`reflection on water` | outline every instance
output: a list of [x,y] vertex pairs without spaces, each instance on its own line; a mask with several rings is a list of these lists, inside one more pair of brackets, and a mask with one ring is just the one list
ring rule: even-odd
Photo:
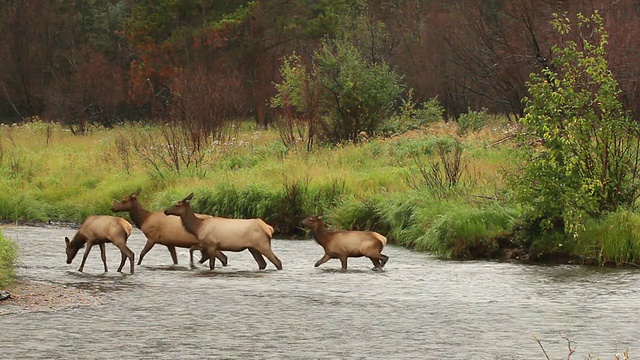
[[[83,273],[78,272],[81,253],[71,266],[65,263],[64,236],[72,236],[75,230],[62,228],[8,227],[2,231],[21,246],[20,274],[28,279],[57,283],[104,293],[105,301],[96,306],[87,306],[46,313],[23,313],[0,316],[0,358],[77,358],[81,359],[110,358],[198,359],[203,358],[245,359],[545,359],[533,336],[540,338],[551,358],[567,358],[567,345],[560,335],[565,334],[573,341],[576,351],[572,358],[581,359],[591,354],[594,358],[611,359],[627,347],[634,359],[640,352],[640,327],[636,324],[640,310],[640,271],[633,269],[607,269],[572,266],[536,266],[483,261],[453,262],[391,246],[384,249],[390,258],[384,272],[373,272],[368,258],[350,259],[348,271],[341,271],[339,261],[333,259],[317,269],[312,266],[322,255],[322,249],[312,241],[273,240],[273,250],[283,262],[284,270],[278,271],[269,263],[266,271],[260,271],[249,252],[229,253],[229,267],[217,267],[212,273],[205,264],[190,270],[188,250],[178,249],[179,265],[171,265],[171,258],[166,248],[158,245],[151,250],[133,275],[112,271],[103,274],[99,251],[90,253]],[[145,243],[144,235],[136,229],[128,242],[137,256]],[[120,254],[115,247],[107,245],[107,256],[110,269],[119,264]]]

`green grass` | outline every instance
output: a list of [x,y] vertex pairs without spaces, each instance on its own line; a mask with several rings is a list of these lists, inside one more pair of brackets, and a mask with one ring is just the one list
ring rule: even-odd
[[0,289],[4,289],[8,287],[11,283],[15,277],[14,265],[17,258],[17,245],[9,239],[4,237],[0,230]]
[[[467,259],[480,258],[499,258],[500,250],[509,244],[508,235],[512,228],[514,219],[518,217],[521,213],[515,208],[491,204],[478,207],[461,206],[452,208],[447,212],[437,217],[425,235],[418,239],[417,248],[424,249],[445,258]],[[507,243],[500,244],[505,238]]]
[[626,210],[622,210],[610,214],[599,220],[591,219],[586,222],[584,231],[578,235],[574,251],[582,256],[585,263],[603,265],[617,265],[638,264],[640,251],[640,215]]

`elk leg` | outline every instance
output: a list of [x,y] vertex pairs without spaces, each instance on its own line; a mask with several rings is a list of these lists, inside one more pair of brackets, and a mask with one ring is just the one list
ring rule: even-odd
[[342,256],[338,259],[340,259],[342,270],[346,270],[347,268],[347,261],[348,257],[346,256]]
[[211,258],[206,254],[207,253],[201,250],[201,259],[199,261],[200,264],[202,264],[208,260]]
[[191,267],[192,269],[196,267],[194,263],[194,254],[193,256],[194,251],[198,250],[202,251],[201,252],[202,257],[200,263],[204,263],[203,259],[206,260],[205,257],[205,253],[197,246],[199,245],[194,245],[189,249],[190,257],[190,261]]
[[93,245],[93,243],[89,242],[87,242],[86,247],[85,253],[84,253],[82,262],[78,271],[81,272],[83,272],[83,270],[86,260]]
[[267,265],[261,253],[257,250],[253,248],[248,248],[248,250],[252,255],[257,263],[260,270],[261,270],[265,269]]
[[140,265],[143,259],[147,252],[151,250],[155,244],[153,241],[149,240],[148,240],[145,245],[143,249],[140,254],[138,264],[136,265]]
[[368,258],[370,259],[374,266],[374,270],[376,269],[380,269],[382,268],[381,263],[381,261],[376,258],[372,257]]
[[381,268],[384,267],[387,262],[389,258],[389,256],[382,254],[379,255],[382,257],[381,264]]
[[217,251],[215,255],[215,257],[219,259],[221,261],[222,265],[226,267],[228,264],[228,258],[225,254],[220,251]]
[[[215,246],[208,246],[206,250],[207,255],[211,254],[215,254],[217,250]],[[215,268],[215,257],[210,257],[209,260],[209,264],[210,270],[214,270]]]
[[[130,273],[134,275],[134,262],[135,254],[126,246],[126,242],[121,243],[123,244],[118,244],[114,243],[114,245],[120,249],[121,253],[125,255],[130,261]],[[124,261],[122,261],[120,266],[117,271],[121,272],[124,265]]]
[[272,250],[269,246],[266,246],[259,250],[261,254],[262,254],[268,258],[270,262],[272,262],[274,265],[278,270],[282,270],[282,263],[280,259],[274,254]]
[[127,257],[124,252],[121,251],[121,260],[120,264],[118,268],[118,272],[121,272],[121,270],[123,267],[127,258]]
[[324,256],[315,263],[314,267],[319,267],[320,265],[325,263],[331,259],[331,258],[328,254],[324,254]]
[[173,261],[173,264],[176,265],[178,264],[178,261],[175,246],[172,246],[168,245],[167,247],[170,253],[171,257]]
[[105,243],[102,242],[98,244],[101,252],[101,258],[103,262],[104,266],[104,271],[107,272],[108,272],[106,257],[106,248]]

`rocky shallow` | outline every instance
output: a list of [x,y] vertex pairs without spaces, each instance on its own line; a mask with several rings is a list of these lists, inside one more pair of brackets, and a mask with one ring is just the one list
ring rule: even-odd
[[72,307],[97,305],[102,302],[101,296],[95,292],[58,284],[21,280],[17,280],[8,290],[11,295],[8,299],[0,301],[0,316],[15,313],[57,311]]

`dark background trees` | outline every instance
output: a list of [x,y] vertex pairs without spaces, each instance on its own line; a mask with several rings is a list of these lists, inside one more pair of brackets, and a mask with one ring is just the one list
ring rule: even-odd
[[608,47],[609,64],[622,90],[623,103],[638,118],[640,111],[639,63],[640,5],[636,0],[593,0],[582,2],[547,0],[354,0],[322,1],[286,0],[245,1],[241,0],[120,0],[0,0],[0,117],[5,122],[40,116],[47,120],[64,122],[81,133],[88,123],[108,124],[120,119],[161,118],[179,121],[194,117],[207,126],[232,118],[254,117],[259,124],[268,124],[274,117],[267,101],[276,93],[274,83],[280,81],[279,69],[284,58],[294,52],[309,59],[325,37],[349,38],[371,62],[383,60],[402,76],[405,86],[413,89],[413,99],[418,103],[437,96],[451,119],[469,110],[484,108],[516,118],[523,115],[528,75],[550,65],[551,47],[557,40],[549,22],[553,13],[587,14],[599,9],[610,36]]

